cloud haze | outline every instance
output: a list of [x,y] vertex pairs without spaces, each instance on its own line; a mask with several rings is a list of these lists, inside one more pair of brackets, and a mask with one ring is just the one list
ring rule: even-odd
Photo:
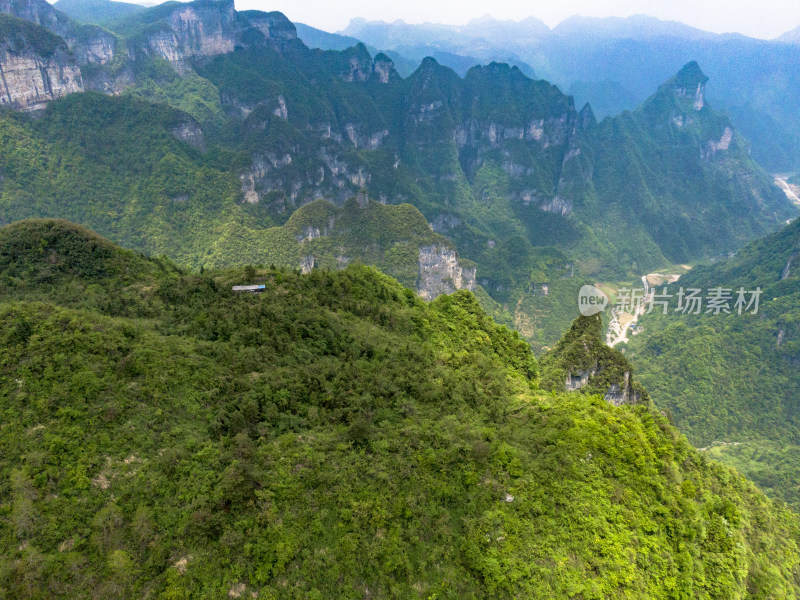
[[800,3],[795,0],[763,0],[757,3],[750,0],[659,0],[645,2],[634,0],[568,0],[561,2],[498,0],[468,0],[432,2],[428,0],[404,0],[400,2],[381,2],[357,0],[339,0],[335,3],[316,0],[236,0],[237,9],[280,10],[291,19],[329,31],[337,31],[346,27],[352,17],[361,17],[371,20],[403,20],[410,23],[430,22],[461,24],[489,13],[496,18],[520,20],[532,15],[552,27],[573,14],[599,17],[644,14],[663,19],[679,21],[698,28],[718,33],[737,32],[754,37],[772,38],[800,25]]

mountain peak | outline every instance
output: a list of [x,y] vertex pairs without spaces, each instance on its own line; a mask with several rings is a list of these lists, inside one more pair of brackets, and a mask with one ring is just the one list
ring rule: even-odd
[[682,67],[675,76],[671,80],[674,84],[693,88],[699,85],[705,85],[709,78],[704,74],[699,65],[696,61],[691,61]]
[[615,405],[646,403],[649,399],[643,388],[637,383],[633,381],[631,365],[622,353],[605,345],[602,335],[603,328],[601,314],[589,316],[581,316],[574,320],[569,330],[551,351],[542,358],[542,388],[561,391],[580,391],[591,394],[602,394],[607,401]]
[[705,88],[708,78],[702,71],[699,65],[696,61],[691,61],[685,65],[669,80],[660,88],[660,91],[667,91],[675,96],[681,101],[690,101],[694,110],[699,112],[705,105],[704,94]]

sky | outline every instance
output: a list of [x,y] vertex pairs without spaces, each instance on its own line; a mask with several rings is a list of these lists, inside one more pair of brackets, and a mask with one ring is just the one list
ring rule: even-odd
[[544,21],[550,28],[574,14],[597,17],[615,16],[624,17],[636,14],[644,14],[662,19],[679,21],[697,28],[718,33],[737,32],[753,37],[769,39],[800,26],[800,0],[653,0],[649,1],[633,0],[533,0],[529,1],[505,0],[398,0],[393,1],[335,0],[236,0],[236,9],[277,10],[283,12],[289,19],[332,32],[343,30],[352,18],[361,17],[371,20],[393,21],[399,19],[412,23],[432,22],[459,25],[488,14],[496,18],[520,20],[532,16]]

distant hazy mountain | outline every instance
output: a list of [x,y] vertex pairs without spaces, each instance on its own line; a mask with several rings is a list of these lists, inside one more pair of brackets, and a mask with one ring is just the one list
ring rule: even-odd
[[776,39],[779,41],[793,43],[800,43],[800,26],[783,34]]
[[298,37],[310,48],[319,48],[325,50],[335,50],[340,51],[357,45],[361,40],[344,35],[331,33],[300,23],[295,23]]
[[[472,66],[493,62],[504,62],[517,67],[528,76],[535,77],[533,68],[518,55],[504,47],[502,40],[508,35],[516,39],[528,39],[536,37],[549,30],[545,24],[535,19],[529,19],[520,22],[495,20],[490,17],[483,17],[460,27],[434,24],[410,25],[398,20],[392,23],[370,22],[360,19],[354,19],[343,33],[347,36],[358,39],[366,44],[388,51],[394,50],[406,57],[419,61],[428,56],[435,58],[439,63],[450,68],[463,77]],[[467,44],[462,43],[463,38],[469,40]],[[376,45],[373,40],[381,42]]]
[[108,0],[58,0],[53,6],[70,17],[81,22],[96,24],[101,24],[144,10],[144,5]]
[[703,31],[675,21],[665,21],[645,15],[635,15],[627,18],[613,17],[587,17],[575,15],[561,22],[552,30],[552,34],[559,36],[579,36],[585,39],[590,38],[612,38],[645,39],[669,37],[679,37],[689,39],[712,39],[716,34]]
[[627,18],[601,18],[571,17],[550,31],[543,23],[529,19],[518,23],[484,18],[459,27],[432,24],[416,25],[353,20],[344,32],[376,47],[395,49],[429,45],[443,51],[481,58],[511,56],[531,67],[537,75],[557,84],[564,90],[573,90],[581,102],[589,100],[599,118],[633,108],[647,97],[656,86],[689,61],[695,60],[701,64],[711,79],[707,95],[716,106],[729,112],[738,128],[752,143],[753,156],[770,170],[790,171],[800,168],[800,88],[794,83],[800,79],[800,61],[793,45],[785,43],[798,39],[798,32],[789,32],[777,41],[756,40],[736,34],[720,35],[702,31],[682,24],[639,15]]

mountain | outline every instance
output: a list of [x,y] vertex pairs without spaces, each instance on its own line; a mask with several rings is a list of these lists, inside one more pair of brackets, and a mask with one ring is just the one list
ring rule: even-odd
[[[702,457],[648,404],[617,407],[594,394],[539,391],[536,360],[519,336],[489,320],[466,291],[427,303],[374,269],[356,265],[338,272],[246,268],[199,275],[121,249],[77,226],[48,220],[16,223],[0,229],[0,401],[4,417],[0,435],[0,536],[3,595],[16,598],[253,596],[298,598],[417,597],[468,598],[528,596],[754,598],[772,595],[790,598],[798,592],[798,517],[766,497],[736,472]],[[263,283],[262,294],[233,294],[233,283]]]
[[691,27],[679,22],[662,20],[642,14],[637,14],[626,18],[614,17],[588,17],[575,15],[564,20],[552,29],[552,34],[557,36],[584,39],[595,38],[599,40],[618,39],[644,40],[653,38],[714,39],[717,35]]
[[319,48],[325,50],[332,50],[341,51],[356,46],[361,43],[358,39],[343,35],[328,32],[300,23],[295,23],[298,36],[309,48]]
[[[452,279],[453,285],[430,284],[430,289],[473,288],[493,317],[515,325],[540,351],[553,344],[575,318],[574,299],[583,283],[628,278],[673,262],[685,262],[733,251],[746,241],[772,231],[797,212],[748,155],[746,144],[727,118],[713,111],[704,98],[705,75],[691,62],[637,110],[597,123],[589,105],[577,110],[571,98],[547,82],[530,79],[518,68],[496,62],[471,68],[464,78],[428,57],[410,77],[402,79],[387,54],[371,55],[363,44],[339,52],[307,48],[296,36],[295,26],[279,13],[236,12],[230,2],[202,2],[169,4],[142,11],[114,23],[115,47],[125,50],[105,66],[77,62],[85,88],[105,81],[107,91],[127,81],[118,97],[76,93],[50,104],[34,120],[18,114],[0,114],[0,122],[15,143],[0,147],[0,167],[6,180],[0,195],[4,221],[43,216],[74,220],[138,251],[169,256],[186,266],[224,267],[259,261],[280,266],[337,265],[360,259],[380,266],[401,279],[426,294],[428,268],[436,281]],[[413,233],[389,224],[385,229],[398,237],[380,242],[316,221],[316,209],[293,214],[316,200],[327,200],[340,208],[363,192],[381,205],[414,205],[436,234],[449,238],[448,247],[437,241],[415,213],[383,207],[343,217],[341,223],[410,214]],[[308,228],[324,238],[301,242]],[[321,211],[337,219],[334,206]]]
[[[519,31],[528,21],[516,23],[485,18],[473,27],[452,27],[433,24],[415,25],[354,20],[344,32],[373,46],[391,50],[412,45],[435,45],[438,50],[472,56],[512,56],[528,65],[539,75],[567,90],[577,86],[577,105],[590,102],[599,118],[633,109],[650,95],[653,89],[688,62],[696,61],[703,66],[710,78],[709,96],[714,105],[728,112],[745,137],[751,141],[753,156],[772,172],[794,172],[800,165],[800,96],[791,83],[800,76],[800,67],[790,43],[791,33],[775,41],[759,40],[731,34],[720,35],[702,31],[677,23],[636,15],[624,19],[612,17],[607,18],[571,17],[551,30],[540,24],[527,35]],[[609,97],[610,85],[619,89]]]
[[110,22],[146,9],[143,5],[111,0],[57,0],[52,6],[76,21],[99,25],[104,25]]
[[[118,94],[137,86],[153,88],[162,94],[175,94],[174,90],[164,89],[165,84],[173,83],[177,77],[192,73],[191,60],[233,51],[237,47],[259,46],[284,50],[298,43],[294,27],[281,13],[235,12],[232,0],[201,0],[186,4],[169,2],[147,10],[138,11],[113,22],[114,33],[94,25],[81,25],[43,0],[3,0],[0,4],[0,12],[27,20],[63,38],[78,66],[83,89]],[[41,108],[37,102],[17,103],[16,108],[35,110]],[[27,79],[36,79],[35,67],[27,67]],[[71,89],[60,89],[53,97],[65,96]],[[44,88],[48,88],[48,81],[43,81]]]
[[800,39],[800,26],[792,30],[788,31],[777,38],[778,41],[790,43],[797,43]]
[[[658,310],[639,321],[644,331],[631,339],[627,355],[636,366],[641,380],[650,391],[656,404],[671,411],[677,426],[698,446],[709,447],[714,456],[734,464],[776,496],[798,506],[800,491],[797,486],[796,457],[800,455],[798,432],[800,408],[800,363],[800,309],[800,221],[796,220],[779,232],[745,246],[733,257],[705,267],[697,267],[667,289],[676,295],[679,288],[707,290],[719,287],[730,290],[729,313],[689,315],[676,314],[662,315]],[[761,293],[757,314],[751,309],[740,315],[734,305],[740,288],[750,292],[760,287]]]
[[[434,58],[437,62],[454,70],[462,78],[471,67],[494,62],[503,62],[516,66],[531,78],[535,77],[533,68],[513,53],[487,42],[494,33],[516,36],[529,36],[538,34],[545,25],[536,19],[530,19],[518,23],[511,21],[496,22],[489,18],[474,20],[462,27],[435,24],[409,25],[400,20],[387,24],[380,22],[369,22],[363,19],[353,19],[348,28],[341,33],[351,39],[358,39],[367,44],[379,48],[386,52],[394,51],[407,58],[419,62],[428,57]],[[456,42],[463,35],[471,36],[477,32],[481,33],[467,49]],[[370,40],[381,40],[377,47]]]

